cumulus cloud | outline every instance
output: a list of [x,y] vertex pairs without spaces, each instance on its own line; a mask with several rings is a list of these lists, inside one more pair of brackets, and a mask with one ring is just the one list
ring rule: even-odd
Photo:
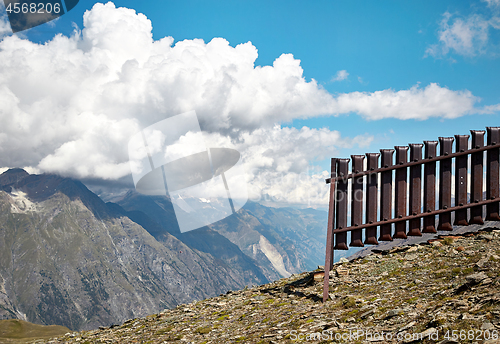
[[250,198],[256,200],[265,200],[277,203],[292,203],[314,205],[324,205],[328,203],[327,194],[329,188],[325,188],[324,179],[329,178],[329,172],[316,170],[311,167],[311,162],[322,160],[334,156],[339,149],[357,146],[361,148],[369,146],[373,139],[370,135],[360,135],[353,138],[342,138],[339,131],[331,131],[325,128],[319,129],[313,129],[306,127],[300,129],[292,128],[283,128],[278,125],[270,129],[258,129],[251,134],[247,133],[242,135],[242,141],[235,146],[241,151],[247,152],[247,156],[244,160],[244,170],[250,171],[248,178],[250,187],[249,192]]
[[339,81],[346,80],[348,78],[349,74],[346,70],[339,70],[336,74],[332,79],[332,81]]
[[354,112],[359,114],[369,120],[376,120],[386,118],[411,119],[424,120],[432,117],[449,118],[455,118],[473,113],[491,113],[495,112],[494,107],[478,109],[473,106],[480,100],[467,90],[461,91],[453,91],[445,87],[442,87],[435,83],[432,83],[424,88],[420,88],[418,84],[407,90],[396,91],[389,89],[370,93],[368,92],[355,92],[339,95],[337,99],[338,105],[338,112],[343,113]]
[[[315,161],[332,155],[335,150],[345,146],[362,145],[371,141],[369,137],[343,138],[338,132],[325,129],[292,129],[283,127],[279,124],[298,118],[357,113],[368,119],[391,117],[403,119],[423,119],[433,117],[452,118],[472,113],[497,111],[495,105],[481,109],[474,106],[480,100],[466,90],[457,92],[433,83],[422,89],[418,85],[408,90],[386,90],[369,93],[359,92],[331,95],[314,80],[306,81],[299,60],[288,54],[281,55],[269,66],[255,66],[258,50],[249,42],[232,47],[224,38],[215,38],[207,43],[199,39],[179,41],[175,45],[172,36],[153,41],[151,23],[145,16],[127,8],[116,8],[112,3],[98,4],[84,14],[84,27],[69,37],[58,35],[45,44],[37,44],[13,35],[3,38],[0,42],[0,149],[0,166],[27,166],[43,172],[52,172],[76,177],[115,180],[130,174],[127,148],[129,139],[140,130],[168,117],[192,110],[196,111],[202,129],[210,140],[217,138],[218,145],[233,145],[244,155],[247,168],[253,171],[251,177],[262,191],[272,195],[274,186],[258,181],[279,174],[300,175]],[[323,172],[317,171],[308,177],[311,184]],[[306,182],[303,190],[314,190]]]

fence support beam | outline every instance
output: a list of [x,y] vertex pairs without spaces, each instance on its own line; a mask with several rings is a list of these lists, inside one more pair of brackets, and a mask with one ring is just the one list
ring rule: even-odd
[[[351,225],[357,226],[362,224],[363,214],[363,176],[355,178],[352,179],[351,206]],[[351,155],[352,163],[352,169],[353,173],[358,173],[363,170],[364,155]],[[363,247],[362,234],[362,229],[351,231],[351,241],[350,246],[355,247]]]
[[[425,163],[424,168],[424,212],[431,212],[435,210],[435,200],[436,188],[435,184],[436,178],[436,161]],[[435,157],[437,152],[437,141],[424,141],[425,149],[425,159],[431,159]],[[435,215],[431,215],[424,218],[424,224],[423,233],[437,233],[435,226]]]
[[[395,176],[395,214],[396,218],[401,218],[406,216],[407,196],[407,169],[396,169]],[[395,146],[396,154],[396,164],[402,165],[407,162],[407,154],[408,146]],[[406,222],[399,222],[395,224],[395,231],[394,238],[405,239],[407,238],[406,233]]]
[[[471,190],[470,203],[477,203],[483,200],[483,162],[484,152],[471,153]],[[482,213],[482,206],[478,206],[470,208],[470,217],[469,224],[484,224]],[[479,148],[484,146],[484,138],[485,130],[471,130],[472,142],[472,148]]]
[[[499,197],[499,148],[495,148],[487,151],[487,155],[486,194],[486,199],[493,199]],[[500,142],[500,127],[487,127],[487,145],[494,145]],[[499,204],[487,204],[486,220],[491,221],[500,221],[499,212]]]
[[[367,176],[366,206],[366,223],[373,223],[377,221],[377,215],[378,207],[377,203],[378,193],[377,185],[378,181],[378,174],[371,174]],[[377,230],[376,226],[371,228],[367,228],[365,234],[365,244],[374,245],[378,245],[377,237]],[[367,170],[374,170],[378,168],[378,160],[381,153],[366,153],[367,159]]]
[[[421,181],[422,169],[421,165],[415,165],[410,167],[410,186],[409,207],[409,211],[411,215],[416,215],[421,212]],[[423,144],[409,144],[410,150],[410,161],[415,162],[422,160],[422,150]],[[421,229],[421,219],[420,218],[416,219],[409,220],[409,229],[408,236],[422,236]]]
[[[455,206],[462,206],[467,203],[468,181],[468,158],[467,154],[462,156],[456,157],[455,164]],[[465,152],[468,148],[468,143],[469,135],[455,135],[456,141],[456,152]],[[460,209],[455,212],[455,220],[454,224],[457,225],[464,226],[468,225],[467,216],[467,209]]]
[[[336,197],[337,200],[336,219],[337,224],[336,228],[341,229],[347,227],[347,219],[348,201],[347,194],[348,184],[348,180],[343,180],[338,182],[337,187],[338,191]],[[347,241],[347,233],[343,232],[335,235],[335,245],[334,249],[339,250],[348,250]],[[344,176],[348,174],[348,164],[350,159],[338,159],[338,167],[337,172],[340,177]]]
[[[439,209],[447,209],[451,207],[452,178],[452,159],[440,160],[439,179]],[[452,137],[439,137],[440,147],[440,156],[446,156],[452,154],[452,149],[454,138]],[[439,214],[439,221],[438,230],[443,230],[452,231],[453,229],[451,222],[451,212]]]
[[[386,171],[381,173],[381,180],[382,184],[381,189],[381,197],[380,204],[381,202],[380,221],[386,221],[392,218],[392,171]],[[388,167],[392,165],[394,149],[381,149],[381,153],[382,157],[381,163],[382,167]],[[385,224],[380,226],[380,234],[379,241],[392,241],[392,235],[391,224]]]

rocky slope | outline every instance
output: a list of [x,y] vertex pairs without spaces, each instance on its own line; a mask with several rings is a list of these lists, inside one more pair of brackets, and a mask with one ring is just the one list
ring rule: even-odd
[[80,182],[52,175],[30,175],[18,168],[0,174],[0,319],[17,318],[40,324],[55,324],[65,326],[73,330],[88,329],[120,322],[132,317],[144,316],[183,303],[212,296],[231,289],[237,289],[247,285],[261,284],[267,281],[261,270],[234,245],[232,266],[205,252],[191,248],[167,232],[160,243],[140,225],[127,216],[126,211],[115,205],[106,204]]
[[155,343],[172,342],[195,343],[288,343],[297,341],[359,343],[499,343],[500,319],[500,229],[484,228],[481,232],[459,236],[447,236],[435,241],[409,246],[397,247],[348,262],[337,263],[331,273],[330,298],[325,304],[321,300],[324,271],[319,270],[296,275],[262,286],[230,292],[211,299],[190,303],[143,318],[131,319],[120,325],[77,333],[69,333],[62,337],[51,339],[47,343]]

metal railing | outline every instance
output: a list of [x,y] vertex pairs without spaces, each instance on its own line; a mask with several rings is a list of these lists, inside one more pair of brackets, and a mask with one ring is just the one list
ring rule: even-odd
[[[420,236],[424,233],[437,233],[437,230],[452,230],[452,213],[454,213],[454,225],[483,224],[483,206],[486,206],[486,220],[500,221],[499,212],[500,197],[499,176],[500,127],[487,127],[486,130],[471,130],[472,141],[469,149],[469,135],[455,135],[455,137],[440,137],[438,141],[424,141],[424,144],[409,144],[409,146],[397,146],[393,149],[381,149],[380,153],[366,153],[366,165],[364,155],[352,155],[350,159],[332,158],[331,163],[331,177],[325,181],[330,184],[329,207],[324,280],[323,301],[328,300],[329,272],[333,266],[333,250],[346,250],[350,247],[361,247],[365,245],[377,245],[379,241],[391,241],[395,239],[405,239],[409,236]],[[468,176],[470,172],[470,200],[468,196]],[[350,224],[348,225],[348,208],[350,204]],[[439,178],[436,178],[437,165],[439,161]],[[351,232],[351,239],[348,245],[347,232]],[[487,143],[484,145],[484,136],[487,131]],[[347,172],[352,158],[351,173]],[[483,182],[487,192],[483,196]],[[467,165],[470,154],[470,171]],[[451,151],[455,140],[455,152]],[[436,192],[440,196],[436,204]],[[425,157],[421,155],[425,146]],[[397,153],[393,164],[393,153]],[[377,240],[377,227],[379,227],[379,236]],[[486,172],[484,165],[486,151]],[[440,148],[437,156],[438,142]],[[379,156],[382,162],[379,167]],[[454,186],[452,180],[454,170]],[[436,230],[436,215],[438,219]]]

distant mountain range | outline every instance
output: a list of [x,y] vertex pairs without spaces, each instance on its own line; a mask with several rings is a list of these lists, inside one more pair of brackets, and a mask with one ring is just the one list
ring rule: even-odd
[[250,202],[242,209],[232,216],[209,226],[193,231],[181,233],[176,221],[172,205],[167,197],[154,197],[141,195],[132,190],[114,202],[127,211],[126,215],[142,226],[159,241],[163,242],[165,233],[171,234],[189,246],[223,260],[232,264],[226,256],[233,249],[231,243],[248,256],[252,258],[263,271],[267,279],[272,280],[287,277],[291,274],[313,269],[324,260],[324,251],[326,239],[326,212],[312,209],[274,208],[265,207],[256,203]]
[[79,181],[52,175],[31,175],[20,169],[10,169],[0,176],[0,319],[17,318],[40,324],[57,324],[76,330],[89,329],[121,322],[127,319],[154,313],[178,304],[205,298],[249,285],[257,285],[295,273],[316,268],[324,259],[327,212],[310,209],[270,208],[251,202],[235,214],[210,226],[180,234],[169,197],[146,197],[132,191],[117,199],[106,203]]

